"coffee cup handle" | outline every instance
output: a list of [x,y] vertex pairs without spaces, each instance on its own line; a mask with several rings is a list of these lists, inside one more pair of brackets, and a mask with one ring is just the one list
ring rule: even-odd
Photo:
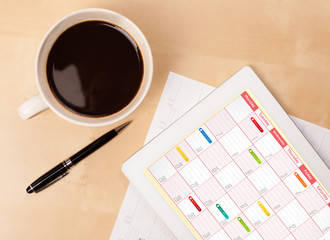
[[40,94],[37,95],[31,98],[26,101],[21,105],[20,106],[18,110],[19,114],[22,119],[26,120],[43,111],[47,109],[48,107],[48,105],[46,103],[42,98]]

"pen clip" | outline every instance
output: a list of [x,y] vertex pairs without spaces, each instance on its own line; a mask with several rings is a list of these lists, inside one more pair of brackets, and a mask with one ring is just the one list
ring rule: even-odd
[[58,177],[59,178],[54,179],[54,180],[43,187],[39,189],[36,191],[34,192],[37,193],[45,189],[51,185],[55,183],[63,178],[69,174],[69,171],[66,172]]

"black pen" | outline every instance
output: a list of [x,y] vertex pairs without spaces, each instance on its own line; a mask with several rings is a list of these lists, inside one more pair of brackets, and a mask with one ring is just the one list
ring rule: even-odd
[[28,186],[26,190],[29,194],[33,192],[37,193],[51,185],[61,179],[69,173],[69,169],[73,166],[92,153],[101,147],[108,142],[113,138],[118,135],[118,133],[124,129],[132,121],[129,121],[108,132],[91,143],[68,159],[62,162],[47,172],[36,180],[29,186]]

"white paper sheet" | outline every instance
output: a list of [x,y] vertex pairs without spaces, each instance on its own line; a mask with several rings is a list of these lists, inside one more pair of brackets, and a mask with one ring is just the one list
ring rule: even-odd
[[[109,240],[174,240],[176,239],[160,218],[156,214],[131,183],[127,191],[111,236]],[[212,91],[215,89],[215,88],[174,73],[170,72],[159,103],[147,136],[145,143],[149,141],[157,135]],[[298,118],[290,116],[294,122],[330,169],[330,130],[318,126]]]

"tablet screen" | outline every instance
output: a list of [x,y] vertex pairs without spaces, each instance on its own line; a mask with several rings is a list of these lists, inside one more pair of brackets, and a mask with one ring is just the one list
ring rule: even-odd
[[249,89],[246,89],[224,106],[219,106],[219,111],[207,120],[164,155],[145,169],[144,173],[197,239],[208,239],[212,240],[233,239],[325,239],[330,236],[330,201],[329,194],[263,108]]

